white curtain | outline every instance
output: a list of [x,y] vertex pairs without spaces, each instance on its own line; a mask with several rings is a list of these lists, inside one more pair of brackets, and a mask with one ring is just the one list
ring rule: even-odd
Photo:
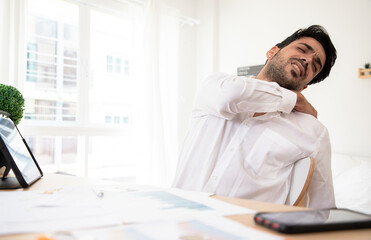
[[142,74],[143,79],[138,86],[143,94],[140,98],[140,119],[138,128],[142,131],[138,136],[138,153],[140,161],[138,171],[138,182],[144,184],[150,184],[160,186],[170,186],[175,173],[175,169],[178,155],[178,61],[179,23],[179,14],[177,10],[163,5],[161,0],[151,0],[147,2],[145,16],[143,40],[144,45],[143,52],[144,65]]
[[25,0],[1,0],[0,3],[0,54],[0,83],[14,86],[22,90],[23,76],[23,70],[25,66],[24,55],[24,22]]

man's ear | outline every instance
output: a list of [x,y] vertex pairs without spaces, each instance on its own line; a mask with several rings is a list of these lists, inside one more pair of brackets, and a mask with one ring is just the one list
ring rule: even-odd
[[267,59],[269,60],[281,49],[276,46],[275,46],[271,48],[266,54]]

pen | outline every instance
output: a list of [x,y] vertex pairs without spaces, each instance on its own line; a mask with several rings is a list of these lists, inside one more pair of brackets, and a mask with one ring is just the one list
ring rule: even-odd
[[97,193],[97,197],[99,198],[103,198],[104,197],[104,193],[101,191]]
[[94,194],[99,198],[103,198],[104,196],[104,192],[100,190],[98,190],[92,189]]

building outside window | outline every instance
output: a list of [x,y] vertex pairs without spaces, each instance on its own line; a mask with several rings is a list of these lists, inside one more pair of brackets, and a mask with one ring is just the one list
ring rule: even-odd
[[[133,102],[132,97],[132,83],[136,77],[132,72],[129,65],[136,56],[134,43],[138,41],[138,37],[135,33],[135,26],[142,24],[142,17],[139,10],[137,16],[128,15],[124,10],[121,15],[108,5],[101,9],[73,1],[51,0],[28,0],[27,18],[26,25],[27,32],[26,41],[26,60],[24,85],[25,109],[25,124],[30,133],[27,140],[45,172],[51,171],[64,172],[69,174],[84,175],[115,178],[116,175],[129,181],[135,181],[133,174],[135,166],[132,143],[132,130],[128,115],[132,115]],[[127,4],[121,3],[123,9],[128,8]],[[40,136],[41,129],[47,131]]]

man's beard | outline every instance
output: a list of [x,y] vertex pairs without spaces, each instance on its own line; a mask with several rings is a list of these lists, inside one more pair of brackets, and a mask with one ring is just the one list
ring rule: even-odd
[[[273,57],[267,64],[267,68],[265,73],[265,77],[269,80],[277,83],[282,87],[290,90],[299,91],[301,88],[301,82],[299,77],[298,79],[297,73],[293,70],[289,71],[291,72],[286,72],[285,69],[287,65],[291,64],[291,60],[296,60],[300,62],[301,62],[301,60],[296,58],[291,58],[286,62],[282,59],[279,53],[281,52],[277,52],[277,54],[273,56]],[[308,67],[304,66],[305,72],[302,78],[305,78],[307,73],[306,68]],[[293,79],[297,77],[297,80]]]

